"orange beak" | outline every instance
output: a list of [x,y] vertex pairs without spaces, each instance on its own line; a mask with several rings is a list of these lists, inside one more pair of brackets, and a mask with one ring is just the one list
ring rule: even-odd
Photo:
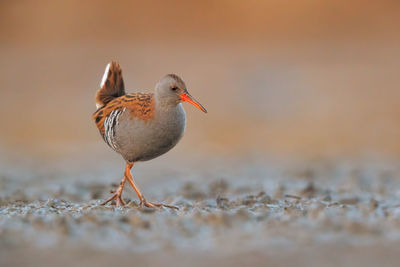
[[188,93],[184,93],[180,95],[182,101],[188,102],[189,103],[193,105],[204,112],[207,113],[207,110],[196,100]]

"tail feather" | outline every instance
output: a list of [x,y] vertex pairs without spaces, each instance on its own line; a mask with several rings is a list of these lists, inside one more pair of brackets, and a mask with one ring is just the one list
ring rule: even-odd
[[125,95],[124,83],[122,75],[122,70],[120,66],[117,62],[111,61],[107,66],[101,82],[100,87],[96,94],[96,107],[99,108],[105,105],[109,102],[115,98]]

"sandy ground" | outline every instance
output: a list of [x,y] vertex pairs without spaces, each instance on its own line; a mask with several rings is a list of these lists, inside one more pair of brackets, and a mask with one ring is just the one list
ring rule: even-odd
[[118,185],[121,162],[117,157],[84,164],[85,169],[74,160],[66,160],[58,164],[47,164],[31,161],[15,161],[3,160],[0,175],[0,262],[2,266],[36,266],[51,265],[69,266],[72,260],[87,266],[108,266],[112,264],[196,266],[216,263],[220,266],[240,265],[246,263],[279,266],[340,266],[344,264],[355,266],[395,266],[399,259],[400,228],[399,183],[400,169],[396,162],[368,160],[322,160],[308,161],[282,160],[254,157],[245,159],[210,159],[206,161],[200,157],[175,158],[168,157],[135,166],[134,174],[148,200],[163,201],[179,206],[179,211],[165,209],[155,210],[139,208],[137,199],[131,189],[125,189],[124,198],[128,203],[126,207],[118,208],[98,205],[101,201],[109,196],[110,189]]

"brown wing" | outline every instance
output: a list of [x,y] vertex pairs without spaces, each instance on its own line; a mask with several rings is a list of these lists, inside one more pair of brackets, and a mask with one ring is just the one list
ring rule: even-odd
[[111,127],[118,123],[118,121],[114,121],[114,116],[117,120],[119,117],[119,113],[125,111],[130,113],[130,118],[138,118],[145,121],[152,119],[154,116],[155,107],[154,94],[136,93],[121,96],[112,100],[107,104],[99,109],[93,114],[93,118],[100,132],[104,138],[105,132],[105,123],[107,119],[112,115],[112,120],[110,123]]

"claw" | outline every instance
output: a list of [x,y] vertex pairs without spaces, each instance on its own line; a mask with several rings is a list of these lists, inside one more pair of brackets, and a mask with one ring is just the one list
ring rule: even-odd
[[101,205],[105,205],[109,202],[110,202],[114,200],[116,200],[116,206],[124,206],[125,204],[125,202],[123,200],[120,193],[119,195],[118,192],[116,193],[111,197],[102,203],[101,204]]
[[140,202],[140,207],[144,207],[143,206],[150,208],[155,208],[153,209],[164,207],[168,208],[173,209],[179,210],[180,209],[176,206],[160,203],[154,203],[146,201],[145,197],[144,199],[143,197]]

